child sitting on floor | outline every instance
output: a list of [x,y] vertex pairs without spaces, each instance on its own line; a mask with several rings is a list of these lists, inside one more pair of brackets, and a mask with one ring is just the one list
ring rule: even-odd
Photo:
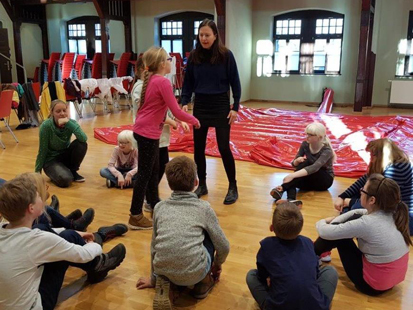
[[330,141],[326,133],[326,129],[322,123],[315,122],[308,125],[305,131],[307,141],[303,141],[295,158],[292,162],[292,166],[295,168],[295,172],[287,175],[283,180],[283,184],[272,189],[270,193],[278,204],[286,201],[281,199],[284,191],[287,191],[287,200],[294,203],[301,208],[303,201],[296,200],[297,188],[303,190],[320,191],[324,191],[332,186],[334,178],[333,164],[336,160],[336,155],[333,149]]
[[108,188],[116,186],[122,189],[128,187],[133,187],[132,182],[136,179],[138,153],[136,141],[133,136],[133,132],[130,130],[124,130],[118,134],[117,141],[118,139],[118,146],[114,149],[107,168],[102,168],[100,171],[100,175],[104,178],[106,178],[106,184]]
[[254,298],[262,309],[328,310],[334,295],[338,279],[337,271],[329,266],[319,269],[318,259],[314,252],[313,242],[309,238],[299,235],[303,226],[303,218],[298,206],[291,202],[286,202],[277,206],[274,212],[270,231],[274,232],[275,236],[265,238],[260,242],[261,247],[257,255],[257,269],[248,271],[246,282]]
[[195,286],[191,294],[196,298],[201,299],[206,297],[218,279],[222,270],[222,266],[229,252],[229,243],[219,224],[215,213],[208,202],[200,199],[192,191],[198,184],[196,173],[196,164],[186,156],[179,156],[170,161],[166,166],[165,172],[169,185],[173,192],[170,198],[157,204],[154,210],[153,223],[153,231],[151,247],[152,263],[152,272],[150,278],[139,278],[137,285],[138,289],[157,286],[153,303],[154,309],[172,309],[172,302],[169,297],[170,284],[181,286]]
[[65,273],[69,265],[76,266],[88,272],[88,279],[90,283],[96,283],[101,281],[105,278],[109,271],[114,269],[122,262],[126,252],[125,248],[121,243],[106,254],[102,254],[101,246],[94,242],[94,234],[77,232],[72,230],[65,230],[58,235],[54,233],[31,228],[33,223],[44,211],[44,203],[32,179],[23,176],[19,176],[0,187],[0,212],[9,223],[0,225],[0,247],[1,251],[0,278],[0,301],[2,310],[16,309],[51,310],[55,307],[60,289],[62,285]]

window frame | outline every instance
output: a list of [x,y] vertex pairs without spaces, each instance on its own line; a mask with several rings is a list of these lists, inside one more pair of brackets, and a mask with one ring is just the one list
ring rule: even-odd
[[[99,17],[95,16],[84,16],[78,17],[73,19],[66,22],[67,45],[67,49],[69,52],[69,40],[86,40],[86,47],[91,40],[93,46],[96,51],[96,40],[101,40],[101,28],[100,31],[100,35],[96,35],[96,24],[100,25],[100,21]],[[85,24],[85,36],[70,36],[69,26],[76,24]],[[108,35],[108,47],[110,52],[110,39]]]
[[[196,37],[194,26],[194,22],[203,20],[206,18],[214,20],[214,16],[208,13],[199,12],[195,12],[187,11],[189,12],[184,12],[165,16],[159,19],[159,43],[162,47],[162,40],[171,40],[171,52],[174,52],[173,47],[173,40],[182,40],[182,57],[185,58],[186,52],[190,52],[193,48],[193,43]],[[182,35],[162,35],[162,22],[182,22]]]
[[[274,47],[274,52],[272,56],[273,62],[272,74],[279,75],[285,74],[314,75],[321,75],[336,76],[341,75],[342,65],[342,50],[344,34],[345,15],[340,13],[324,10],[303,10],[301,11],[295,11],[274,16],[273,23],[273,35],[272,39]],[[311,73],[302,72],[303,65],[307,62],[302,61],[305,57],[311,61],[314,61],[314,51],[310,54],[303,54],[303,44],[315,44],[315,40],[319,39],[326,39],[327,45],[333,39],[341,39],[340,52],[340,66],[338,72],[330,73],[327,71],[327,54],[326,57],[326,64],[324,70],[315,70],[313,69]],[[274,70],[274,63],[276,47],[276,40],[286,40],[287,44],[291,40],[295,40],[300,39],[299,58],[299,63],[298,70],[287,70],[284,72],[280,70]],[[342,19],[343,22],[340,35],[336,33],[318,34],[316,32],[316,23],[318,19]],[[300,34],[277,34],[277,21],[284,21],[287,20],[301,20],[301,29]]]
[[413,57],[413,10],[409,12],[409,16],[407,34],[406,46],[406,50],[404,60],[404,66],[403,75],[397,75],[397,71],[396,73],[396,77],[412,77],[413,75],[413,69],[410,73],[409,70],[411,57],[412,59]]

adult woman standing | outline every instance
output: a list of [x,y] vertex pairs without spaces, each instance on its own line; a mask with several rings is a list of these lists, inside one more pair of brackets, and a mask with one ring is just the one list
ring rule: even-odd
[[[205,19],[199,26],[195,49],[190,53],[182,93],[182,101],[183,109],[187,111],[187,105],[190,101],[193,92],[195,94],[194,115],[200,122],[202,126],[198,129],[194,129],[194,159],[197,165],[199,185],[195,192],[199,197],[208,194],[206,179],[206,162],[205,153],[206,141],[209,127],[215,127],[217,144],[222,159],[229,183],[228,191],[223,204],[233,204],[238,198],[235,163],[230,147],[230,129],[237,117],[241,92],[241,87],[236,63],[233,54],[221,42],[216,25],[213,20]],[[232,88],[234,103],[230,105],[229,92]]]
[[[68,118],[67,103],[60,100],[55,100],[51,103],[50,110],[50,115],[48,119],[41,124],[39,132],[39,149],[35,166],[35,172],[39,172],[43,169],[46,175],[59,187],[69,187],[73,181],[78,182],[83,182],[86,180],[80,175],[77,172],[86,154],[87,148],[87,136],[76,121]],[[69,142],[73,133],[77,139]]]

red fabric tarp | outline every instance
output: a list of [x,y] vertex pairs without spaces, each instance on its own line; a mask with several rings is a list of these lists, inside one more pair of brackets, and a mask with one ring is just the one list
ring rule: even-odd
[[[282,110],[273,108],[267,109],[256,109],[241,107],[238,114],[238,121],[231,128],[231,146],[235,159],[255,162],[259,164],[292,170],[291,163],[301,143],[306,137],[304,132],[306,125],[314,121],[319,121],[325,125],[337,157],[334,169],[336,176],[353,177],[359,177],[365,173],[369,159],[369,154],[364,151],[368,142],[378,138],[387,137],[393,140],[413,159],[413,117],[401,116],[358,116]],[[192,132],[184,133],[182,127],[171,131],[171,144],[168,150],[193,153],[193,145]],[[117,144],[117,134],[121,131],[127,129],[133,130],[131,124],[118,127],[94,128],[94,137],[108,144]],[[207,155],[220,157],[215,137],[215,131],[212,127],[208,134],[206,150]]]

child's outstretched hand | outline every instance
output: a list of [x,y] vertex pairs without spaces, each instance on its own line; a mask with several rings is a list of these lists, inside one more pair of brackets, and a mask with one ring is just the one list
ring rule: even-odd
[[94,242],[94,237],[93,233],[84,232],[76,231],[87,243]]
[[212,269],[211,267],[212,276],[215,282],[218,282],[221,274],[222,272],[222,265],[213,264]]
[[119,177],[118,175],[118,185],[122,190],[123,188],[125,184],[126,186],[124,177],[120,175]]
[[125,186],[129,186],[131,184],[132,180],[132,178],[130,174],[129,173],[127,174],[126,175],[124,183]]
[[152,283],[152,281],[151,277],[140,277],[136,285],[136,288],[139,289],[151,288],[155,287],[155,283]]
[[190,131],[190,129],[189,125],[185,122],[181,122],[181,124],[183,128],[184,132],[186,132],[186,133]]

